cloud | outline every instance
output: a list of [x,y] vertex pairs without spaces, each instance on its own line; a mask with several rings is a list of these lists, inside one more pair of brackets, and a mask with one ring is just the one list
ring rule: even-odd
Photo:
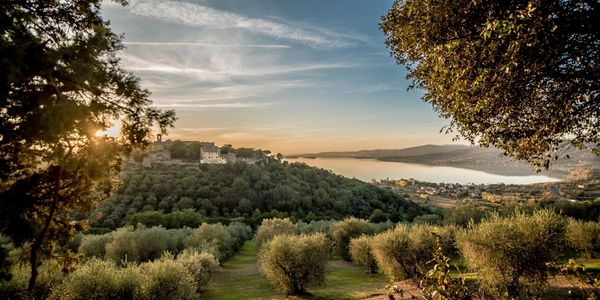
[[212,47],[238,47],[261,48],[288,49],[292,47],[288,45],[274,44],[228,44],[208,43],[186,42],[138,42],[132,41],[130,42],[123,42],[124,45],[130,45],[153,46],[189,46]]
[[131,13],[141,16],[155,18],[160,20],[183,25],[197,27],[206,27],[218,29],[240,29],[276,38],[301,43],[316,48],[336,48],[352,46],[361,41],[362,37],[342,34],[324,30],[301,28],[289,25],[283,22],[259,18],[250,18],[234,13],[216,9],[207,6],[185,2],[172,1],[142,0],[140,1],[132,2],[130,8]]
[[385,91],[397,90],[406,89],[395,85],[385,84],[377,84],[375,85],[367,86],[357,89],[348,92],[355,93],[369,93]]
[[[157,59],[151,60],[147,59],[128,53],[121,53],[121,57],[124,67],[131,71],[171,74],[192,77],[200,80],[211,81],[222,81],[231,77],[258,76],[276,75],[327,69],[349,68],[356,67],[356,64],[343,62],[337,63],[319,63],[288,65],[282,65],[272,64],[264,66],[248,67],[244,67],[240,62],[236,63],[226,59],[227,57],[216,56],[205,66],[190,66],[190,63],[180,64],[175,63],[172,58],[170,62],[161,62]],[[238,55],[237,59],[239,62],[240,58]]]
[[[196,103],[174,102],[169,103],[157,103],[153,106],[164,108],[185,108],[205,110],[214,109],[223,109],[246,108],[252,108],[269,106],[279,104],[279,102],[237,102],[225,103],[221,102],[215,103]],[[160,102],[160,100],[156,101]]]

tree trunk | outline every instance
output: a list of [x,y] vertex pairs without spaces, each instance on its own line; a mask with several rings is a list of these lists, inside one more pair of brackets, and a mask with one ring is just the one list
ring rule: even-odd
[[54,184],[53,189],[54,189],[52,197],[53,201],[48,215],[45,221],[44,226],[38,237],[32,242],[30,257],[29,261],[31,266],[31,275],[28,284],[27,290],[31,295],[35,287],[36,282],[38,275],[38,268],[39,258],[38,256],[52,221],[54,214],[56,210],[59,199],[60,184],[62,176],[63,168],[58,166],[59,169],[57,173]]

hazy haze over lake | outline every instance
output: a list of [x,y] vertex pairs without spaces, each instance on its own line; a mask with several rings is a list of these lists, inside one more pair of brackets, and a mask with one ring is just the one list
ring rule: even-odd
[[337,174],[349,177],[353,177],[366,181],[373,179],[388,179],[412,178],[423,181],[434,182],[457,183],[465,184],[469,183],[482,184],[502,183],[509,184],[527,184],[545,182],[554,182],[560,180],[543,175],[513,176],[508,176],[492,174],[480,171],[454,167],[442,166],[433,166],[399,162],[389,162],[370,159],[338,158],[317,158],[313,159],[303,158],[285,159],[290,162],[301,162],[313,166],[330,170]]

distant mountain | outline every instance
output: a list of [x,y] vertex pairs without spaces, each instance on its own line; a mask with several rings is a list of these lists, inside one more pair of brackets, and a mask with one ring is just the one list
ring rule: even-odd
[[[392,161],[436,165],[442,165],[457,166],[505,175],[525,175],[534,173],[533,169],[524,162],[518,162],[505,157],[499,149],[462,145],[425,145],[401,149],[386,149],[340,152],[325,152],[291,156],[287,158],[342,158],[375,159],[385,161]],[[564,176],[574,170],[584,168],[600,168],[600,159],[589,152],[571,149],[564,152],[563,156],[567,155],[571,158],[561,157],[552,166],[553,176]]]

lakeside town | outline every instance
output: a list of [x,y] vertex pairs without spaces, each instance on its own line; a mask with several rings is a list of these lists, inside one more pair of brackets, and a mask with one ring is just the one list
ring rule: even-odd
[[600,199],[600,169],[585,169],[574,172],[559,182],[530,184],[526,185],[508,184],[479,184],[437,183],[421,181],[412,178],[406,179],[390,179],[372,180],[371,183],[380,187],[392,190],[416,202],[447,208],[457,205],[466,201],[483,206],[494,207],[501,204],[511,204],[544,201],[563,201],[575,203],[585,201],[596,201]]

